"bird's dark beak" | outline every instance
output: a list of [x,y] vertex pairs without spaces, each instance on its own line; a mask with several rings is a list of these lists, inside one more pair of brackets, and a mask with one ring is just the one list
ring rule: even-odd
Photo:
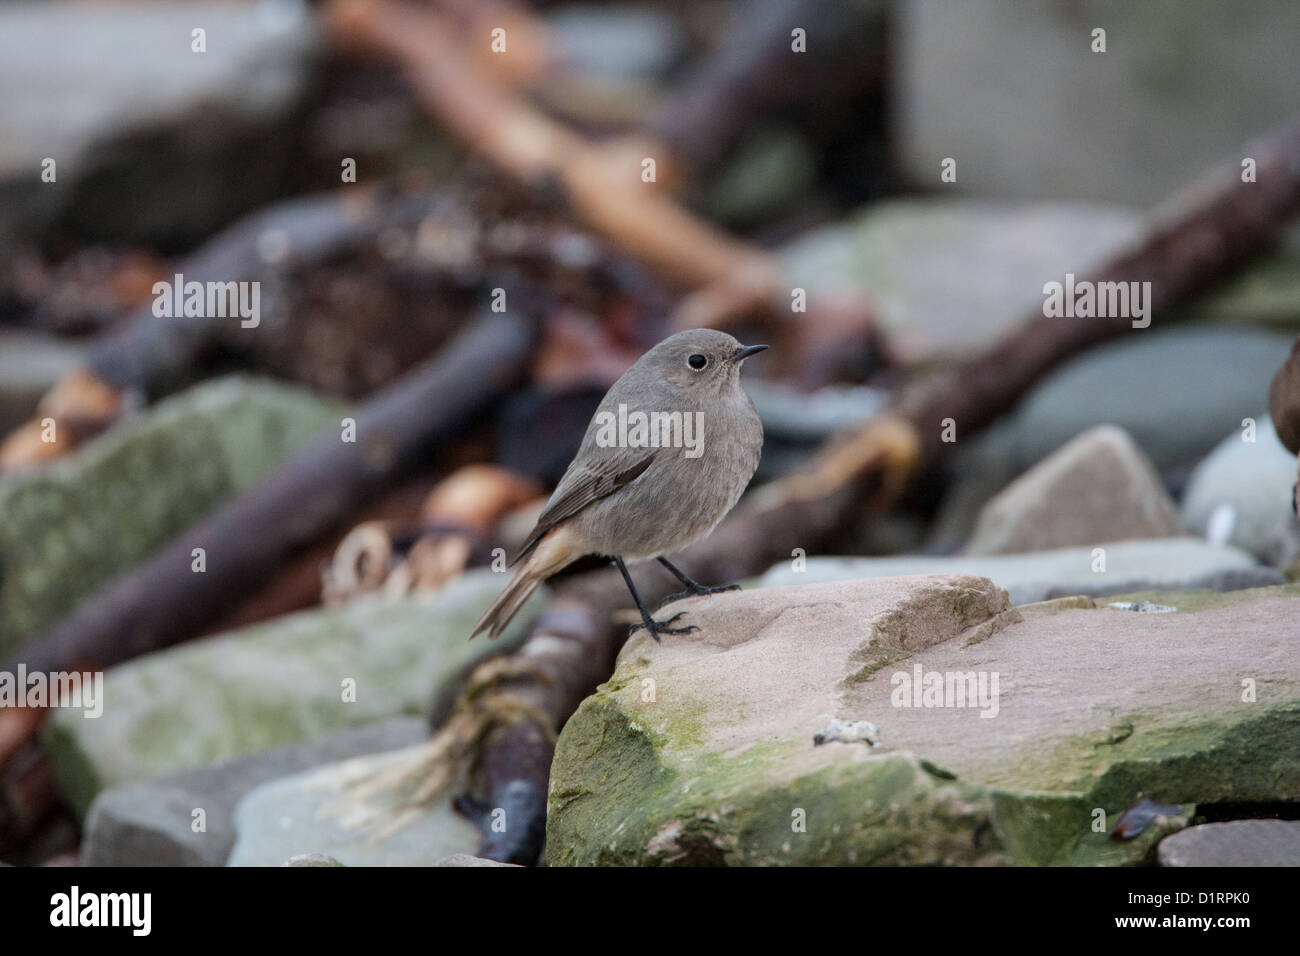
[[739,362],[749,357],[768,348],[768,345],[755,345],[740,348],[733,356],[732,361]]

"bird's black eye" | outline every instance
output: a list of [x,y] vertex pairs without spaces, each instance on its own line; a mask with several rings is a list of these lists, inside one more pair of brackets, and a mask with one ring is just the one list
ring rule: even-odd
[[692,354],[688,359],[688,363],[691,368],[698,371],[704,369],[708,363],[707,357],[701,354]]

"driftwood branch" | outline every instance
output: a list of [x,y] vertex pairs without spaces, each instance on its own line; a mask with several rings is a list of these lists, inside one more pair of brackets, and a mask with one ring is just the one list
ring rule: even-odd
[[[496,683],[481,714],[494,725],[482,736],[481,758],[473,779],[482,799],[464,801],[469,807],[505,808],[511,825],[502,833],[488,825],[481,826],[484,836],[478,855],[501,861],[528,864],[535,862],[543,846],[549,774],[557,732],[581,701],[612,671],[617,647],[608,640],[608,612],[604,609],[556,601],[539,617],[523,647],[499,668],[503,678]],[[496,713],[510,714],[503,722],[494,720]]]
[[[461,142],[522,183],[533,187],[559,186],[582,222],[674,281],[691,288],[724,282],[772,294],[779,286],[780,268],[772,256],[736,241],[682,209],[666,193],[666,184],[641,182],[641,161],[651,155],[626,143],[613,148],[601,147],[541,113],[501,80],[487,72],[466,49],[466,43],[488,43],[490,38],[466,39],[450,19],[438,11],[385,0],[336,0],[327,7],[326,24],[339,47],[381,56],[404,66],[415,95]],[[666,169],[658,169],[659,180],[670,178]],[[667,155],[656,159],[667,166]]]

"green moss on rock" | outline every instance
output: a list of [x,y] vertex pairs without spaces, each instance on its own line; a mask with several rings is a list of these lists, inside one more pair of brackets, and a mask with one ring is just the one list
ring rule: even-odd
[[[822,765],[791,773],[791,758],[798,744],[780,740],[757,744],[737,754],[704,756],[671,769],[657,758],[668,738],[637,725],[622,709],[598,694],[585,701],[562,735],[553,767],[547,840],[548,865],[896,865],[914,863],[974,864],[1007,861],[989,825],[992,804],[986,791],[928,773],[910,754],[863,755],[861,760],[839,761],[833,747],[824,748]],[[943,821],[941,826],[923,826],[927,821]]]
[[301,389],[237,376],[203,383],[127,421],[50,466],[0,477],[0,652],[5,656],[47,627],[112,578],[149,556],[155,549],[257,481],[322,430],[338,422],[342,409]]

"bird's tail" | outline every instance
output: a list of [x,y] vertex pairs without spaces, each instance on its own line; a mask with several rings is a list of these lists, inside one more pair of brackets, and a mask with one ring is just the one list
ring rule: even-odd
[[562,527],[550,532],[542,538],[515,571],[514,576],[491,606],[485,611],[470,635],[471,640],[486,629],[491,640],[498,637],[535,590],[548,578],[585,553],[574,549],[566,528]]

